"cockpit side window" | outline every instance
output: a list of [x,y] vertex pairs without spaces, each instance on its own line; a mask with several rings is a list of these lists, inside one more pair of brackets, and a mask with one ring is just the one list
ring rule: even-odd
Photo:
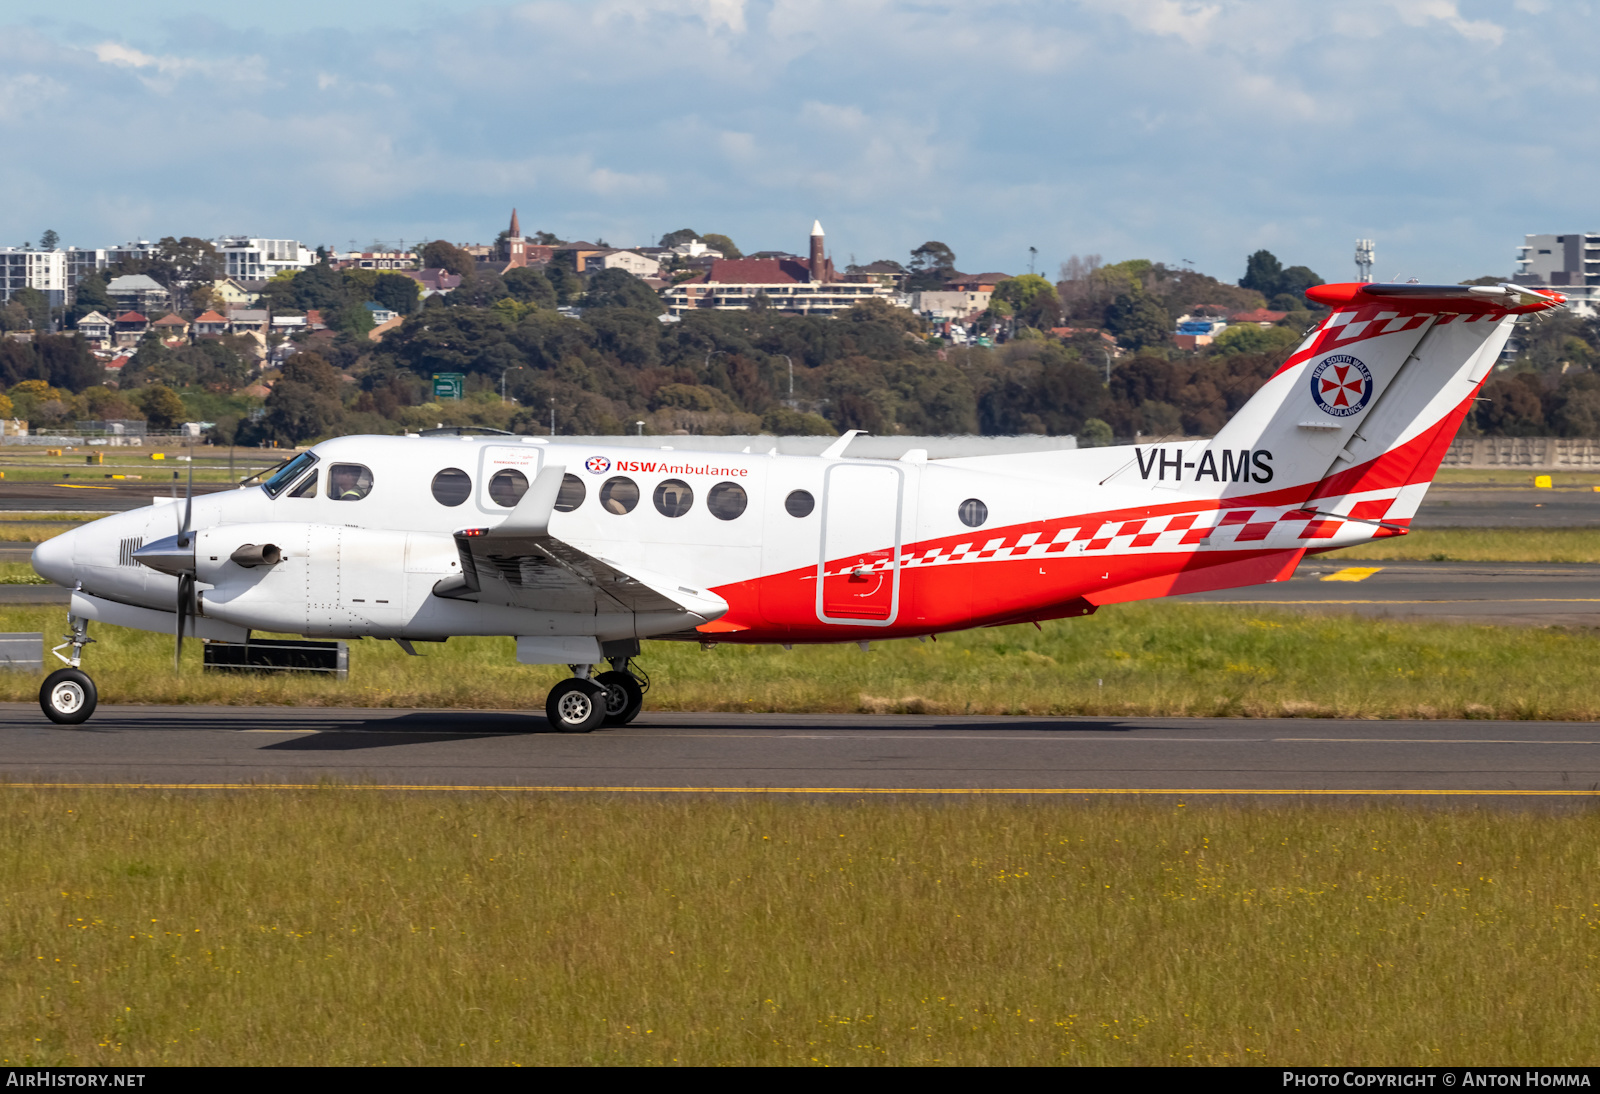
[[308,468],[317,462],[319,458],[315,453],[307,451],[286,462],[261,485],[269,497],[276,498]]
[[328,497],[334,500],[345,501],[354,501],[363,499],[371,492],[373,485],[373,477],[371,471],[363,465],[351,464],[335,464],[330,467],[328,483]]
[[294,498],[312,498],[316,496],[319,473],[314,469],[288,496]]

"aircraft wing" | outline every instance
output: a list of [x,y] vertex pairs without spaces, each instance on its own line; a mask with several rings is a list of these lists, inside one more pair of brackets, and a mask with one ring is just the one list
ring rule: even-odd
[[565,471],[562,465],[543,469],[510,515],[498,527],[465,529],[454,534],[463,573],[439,582],[433,591],[439,596],[541,611],[584,614],[633,613],[666,613],[700,617],[701,622],[718,618],[729,609],[725,600],[710,591],[680,585],[664,575],[656,575],[591,554],[548,533],[548,525]]

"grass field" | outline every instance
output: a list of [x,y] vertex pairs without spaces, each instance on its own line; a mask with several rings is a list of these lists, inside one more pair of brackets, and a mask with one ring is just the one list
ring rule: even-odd
[[1600,1011],[1600,819],[1593,813],[1485,813],[1379,807],[996,800],[836,801],[397,794],[330,787],[316,791],[165,792],[0,789],[0,960],[4,967],[0,1060],[9,1065],[989,1064],[1592,1064]]
[[[1584,629],[1491,627],[1262,612],[1248,607],[1155,603],[1114,606],[1085,619],[966,632],[925,643],[907,640],[880,643],[864,654],[853,645],[795,648],[646,643],[640,662],[652,678],[647,710],[1162,716],[1245,716],[1600,719],[1600,690],[1594,686],[1593,666],[1600,662],[1600,632]],[[409,658],[390,642],[351,642],[349,680],[204,674],[199,670],[200,642],[187,643],[185,673],[173,675],[171,637],[93,624],[85,662],[104,703],[200,703],[542,710],[545,692],[566,672],[561,667],[516,665],[510,639],[457,638],[444,645],[419,645],[423,657]],[[65,626],[61,608],[13,608],[0,613],[1,630],[43,632],[52,646]],[[34,675],[0,673],[0,699],[32,702],[40,682]]]

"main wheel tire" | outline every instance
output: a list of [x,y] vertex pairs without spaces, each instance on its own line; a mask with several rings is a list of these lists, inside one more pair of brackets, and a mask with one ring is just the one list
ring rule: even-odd
[[606,689],[592,680],[569,678],[558,683],[547,696],[546,713],[553,728],[563,733],[588,733],[601,725],[606,715]]
[[53,723],[69,725],[81,724],[91,716],[97,706],[97,689],[89,676],[77,668],[63,668],[48,676],[40,689],[39,700],[42,711]]
[[608,671],[597,676],[594,680],[606,690],[604,724],[610,726],[626,725],[635,719],[642,709],[645,694],[638,681],[627,671]]

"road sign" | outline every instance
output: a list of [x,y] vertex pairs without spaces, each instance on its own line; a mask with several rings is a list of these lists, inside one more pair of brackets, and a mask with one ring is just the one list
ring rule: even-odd
[[439,373],[432,376],[434,388],[434,396],[436,400],[451,399],[459,400],[463,397],[465,377],[462,373]]

